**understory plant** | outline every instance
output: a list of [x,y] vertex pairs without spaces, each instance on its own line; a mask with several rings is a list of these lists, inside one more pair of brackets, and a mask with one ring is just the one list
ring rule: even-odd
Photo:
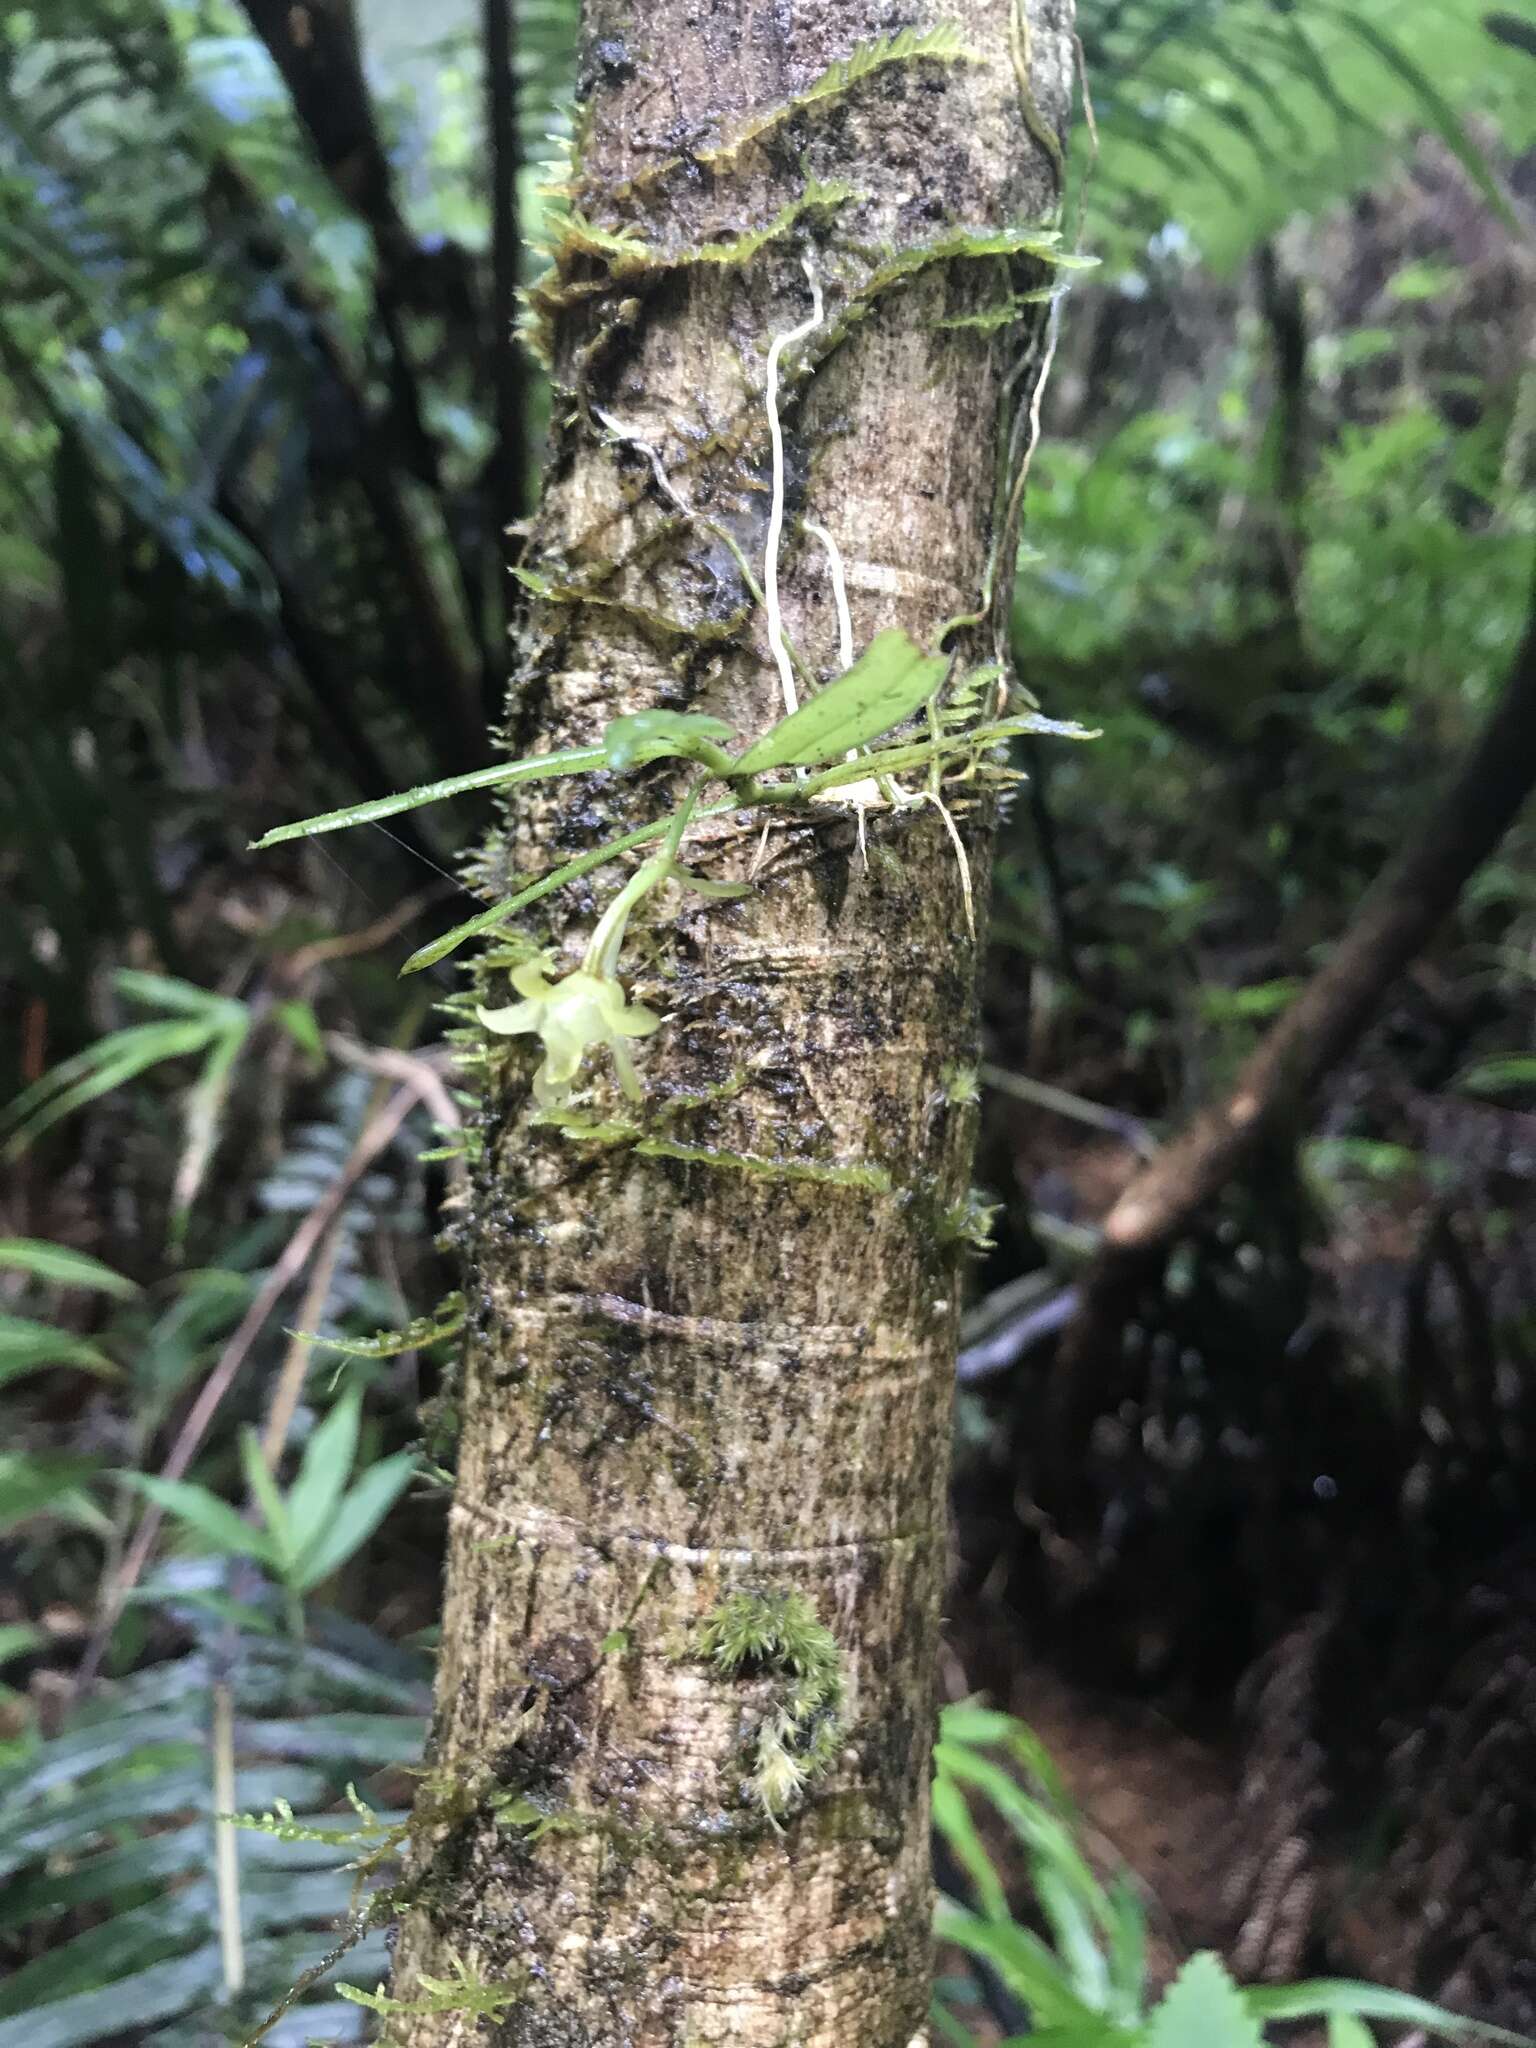
[[[935,1754],[934,1825],[971,1885],[971,1902],[942,1897],[935,1922],[939,1941],[960,1952],[1032,2018],[1029,2032],[1009,2037],[1003,2048],[1200,2048],[1264,2048],[1272,2025],[1309,2020],[1326,2024],[1329,2048],[1374,2048],[1370,2022],[1416,2027],[1427,2038],[1520,2045],[1524,2037],[1453,2014],[1421,1998],[1345,1978],[1240,1988],[1218,1955],[1205,1950],[1190,1956],[1160,1996],[1149,1981],[1145,1937],[1148,1894],[1128,1870],[1101,1877],[1085,1852],[1084,1835],[1053,1762],[1031,1730],[1011,1716],[969,1702],[944,1709]],[[962,2016],[981,1996],[977,1981],[951,1977],[940,1981],[933,2016],[934,2031],[953,2048],[975,2048],[977,2038]],[[1003,1841],[1022,1870],[1012,1891],[990,1846]]]

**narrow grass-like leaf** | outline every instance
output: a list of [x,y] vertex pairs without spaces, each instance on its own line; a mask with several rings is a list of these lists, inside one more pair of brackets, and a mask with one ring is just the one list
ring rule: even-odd
[[256,1432],[247,1425],[240,1433],[240,1451],[243,1472],[251,1498],[260,1511],[270,1543],[270,1560],[279,1571],[286,1573],[294,1561],[295,1550],[286,1503],[266,1462]]
[[115,1375],[119,1369],[94,1344],[35,1319],[0,1314],[0,1386],[49,1367],[65,1366],[103,1376]]
[[274,828],[252,844],[252,851],[264,850],[281,843],[375,822],[465,793],[508,786],[523,781],[556,778],[601,769],[609,765],[603,747],[562,750],[476,770]]
[[1003,1920],[1010,1914],[1006,1890],[986,1849],[961,1790],[948,1775],[940,1771],[932,1786],[932,1820],[972,1881],[981,1911],[988,1919]]
[[248,1015],[246,1005],[234,998],[220,995],[180,978],[150,973],[141,970],[119,969],[112,977],[115,990],[129,1000],[151,1008],[157,1008],[222,1027],[242,1021]]
[[106,1531],[109,1523],[84,1493],[81,1486],[100,1469],[96,1460],[0,1452],[0,1537],[37,1515],[47,1512]]
[[267,1534],[250,1526],[233,1507],[205,1488],[188,1482],[176,1481],[153,1475],[135,1473],[122,1475],[127,1483],[199,1535],[220,1555],[244,1555],[271,1566],[275,1563],[274,1544]]
[[294,1557],[301,1558],[318,1542],[344,1493],[355,1460],[361,1413],[361,1394],[354,1391],[343,1396],[316,1427],[305,1446],[298,1473],[288,1493],[287,1514]]
[[1375,2037],[1362,2021],[1351,2015],[1334,2013],[1328,2020],[1328,2048],[1376,2048]]
[[1263,2020],[1292,2020],[1326,2018],[1337,2014],[1415,2026],[1454,2041],[1503,2043],[1505,2048],[1536,2048],[1530,2037],[1455,2014],[1417,1996],[1349,1980],[1321,1979],[1291,1985],[1249,1988],[1241,1994],[1248,2011]]
[[1140,2015],[1146,1994],[1146,1913],[1132,1880],[1122,1876],[1111,1885],[1109,1895],[1113,1921],[1109,1941],[1109,1973],[1114,2009],[1119,2017],[1131,2021]]
[[1105,1894],[1062,1820],[1039,1801],[1030,1797],[1001,1766],[959,1745],[941,1744],[937,1753],[945,1770],[984,1793],[1026,1847],[1067,1884],[1076,1899],[1107,1932],[1111,1919]]
[[89,1255],[46,1241],[28,1238],[0,1239],[0,1266],[22,1271],[49,1285],[77,1288],[129,1299],[139,1291],[135,1283]]
[[557,889],[610,862],[623,853],[664,836],[668,821],[661,820],[609,841],[561,865],[514,894],[501,900],[420,948],[407,959],[400,971],[402,975],[416,972],[437,963],[470,940],[500,926],[518,912]]
[[415,1474],[416,1455],[408,1450],[370,1466],[340,1504],[334,1516],[316,1544],[299,1561],[298,1582],[302,1590],[311,1590],[340,1568],[371,1535]]
[[1037,2018],[1047,2026],[1098,2026],[1102,2034],[1104,2020],[1078,1998],[1057,1958],[1037,1935],[1014,1922],[985,1919],[941,1898],[935,1918],[935,1935],[991,1965],[1011,1993],[1029,2006]]
[[107,1035],[73,1059],[52,1070],[10,1104],[0,1123],[10,1127],[5,1156],[16,1157],[37,1137],[70,1114],[165,1061],[205,1050],[218,1026],[203,1019],[132,1026]]

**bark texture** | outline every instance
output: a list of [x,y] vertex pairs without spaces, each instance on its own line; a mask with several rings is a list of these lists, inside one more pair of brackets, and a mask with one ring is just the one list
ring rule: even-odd
[[[718,818],[691,833],[685,857],[717,879],[756,873],[756,894],[728,905],[663,894],[625,950],[628,991],[668,1020],[639,1051],[646,1100],[634,1110],[596,1074],[589,1131],[530,1122],[523,1041],[492,1053],[484,1155],[468,1231],[471,1319],[436,1723],[394,1995],[415,2002],[457,1962],[517,1995],[490,2015],[397,2013],[385,2038],[409,2048],[479,2040],[507,2048],[903,2048],[925,2037],[931,1943],[927,1798],[953,1365],[974,1116],[975,968],[958,867],[942,818],[929,808],[872,815],[866,873],[846,809],[757,819]],[[658,482],[729,534],[760,571],[770,506],[764,391],[768,341],[807,318],[806,257],[825,293],[826,320],[783,358],[790,500],[782,603],[790,635],[823,678],[840,667],[826,557],[799,517],[824,523],[845,556],[857,646],[892,625],[931,645],[940,622],[977,608],[992,538],[1000,428],[1029,385],[1015,377],[1027,331],[974,318],[1046,278],[1038,266],[962,253],[963,237],[1051,215],[1057,170],[1038,134],[1064,123],[1071,76],[1070,0],[958,0],[963,58],[896,57],[796,106],[828,67],[914,24],[898,0],[588,0],[572,229],[543,297],[559,394],[546,494],[528,556],[548,582],[524,633],[507,726],[516,750],[594,741],[610,717],[652,707],[710,711],[751,736],[783,710],[763,622],[729,549]],[[829,1763],[773,1825],[753,1789],[757,1734],[794,1682],[775,1654],[725,1670],[700,1627],[737,1596],[800,1599],[835,1639],[838,1732]],[[659,815],[672,787],[662,766],[519,806],[486,864],[493,887]],[[542,904],[530,934],[569,968],[622,871],[613,867]],[[983,897],[989,820],[961,798],[954,805]],[[494,953],[480,976],[488,1000],[508,1000]],[[582,234],[633,230],[630,255]]]

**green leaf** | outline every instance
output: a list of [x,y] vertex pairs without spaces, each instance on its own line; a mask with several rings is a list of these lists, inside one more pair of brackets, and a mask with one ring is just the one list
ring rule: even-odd
[[[940,2004],[936,1998],[930,2010],[930,2021],[939,2039],[951,2048],[977,2048],[975,2035]],[[935,1988],[942,1992],[942,1984]]]
[[140,970],[120,969],[113,974],[113,985],[118,993],[133,1002],[198,1020],[220,1029],[245,1022],[249,1015],[248,1007],[236,998],[221,995],[179,978],[154,974]]
[[1375,2038],[1362,2021],[1350,2015],[1340,2013],[1330,2016],[1328,2024],[1328,2048],[1376,2048]]
[[333,1712],[280,1720],[264,1720],[238,1723],[240,1744],[266,1756],[306,1762],[337,1763],[357,1771],[418,1763],[425,1746],[428,1727],[422,1718],[394,1713]]
[[1353,6],[1329,4],[1325,11],[1372,50],[1382,63],[1409,87],[1423,115],[1502,220],[1523,243],[1527,232],[1512,208],[1507,193],[1455,109],[1426,71],[1391,37]]
[[285,1573],[295,1560],[296,1548],[290,1525],[287,1506],[263,1455],[256,1431],[248,1426],[241,1430],[239,1440],[242,1468],[250,1495],[260,1510],[274,1564]]
[[22,1927],[36,1917],[60,1913],[67,1908],[109,1899],[137,1886],[159,1887],[169,1881],[206,1869],[210,1840],[205,1822],[200,1821],[132,1841],[122,1847],[75,1861],[67,1870],[46,1870],[33,1879],[8,1884],[0,1901],[0,1928]]
[[1458,1077],[1455,1087],[1479,1094],[1496,1094],[1509,1090],[1536,1087],[1536,1055],[1511,1054],[1488,1057],[1473,1064]]
[[193,1759],[203,1748],[206,1717],[198,1708],[181,1704],[115,1713],[105,1719],[67,1728],[22,1765],[7,1771],[0,1780],[7,1816],[24,1805],[50,1799],[57,1791],[113,1764],[148,1769],[151,1761],[161,1770],[190,1759],[177,1751],[190,1751]]
[[215,1997],[222,1985],[222,1961],[216,1941],[196,1950],[192,1955],[159,1962],[106,1986],[58,1999],[39,2009],[0,2022],[0,2048],[82,2048],[173,2017]]
[[[210,1784],[205,1766],[192,1769],[146,1769],[135,1775],[113,1774],[99,1789],[88,1787],[76,1798],[60,1805],[48,1801],[14,1819],[8,1813],[0,1822],[0,1878],[63,1847],[78,1856],[92,1838],[138,1820],[158,1822],[193,1811],[207,1811]],[[327,1795],[328,1780],[322,1773],[286,1765],[240,1769],[239,1795],[263,1811],[285,1797],[298,1810],[313,1808]]]
[[1534,2048],[1530,2037],[1451,2013],[1419,1997],[1351,1980],[1324,1979],[1283,1986],[1250,1988],[1241,1995],[1249,2012],[1263,2020],[1294,2020],[1345,2015],[1359,2019],[1375,2019],[1415,2026],[1457,2041],[1502,2043],[1505,2048]]
[[313,1007],[307,1002],[292,1000],[277,1005],[274,1011],[275,1018],[301,1048],[317,1058],[324,1058],[325,1048],[321,1027]]
[[127,1299],[139,1291],[136,1284],[89,1255],[45,1241],[27,1238],[0,1239],[0,1266],[18,1269],[50,1285],[85,1289]]
[[0,1453],[0,1537],[41,1513],[50,1512],[61,1518],[106,1530],[106,1519],[81,1490],[82,1483],[99,1469],[95,1460]]
[[0,2015],[33,2015],[61,1997],[116,1980],[120,1982],[205,1935],[213,1922],[215,1910],[212,1883],[205,1881],[166,1890],[155,1903],[123,1911],[67,1939],[51,1943],[25,1963],[12,1969],[0,1989]]
[[1219,1957],[1209,1951],[1195,1954],[1186,1963],[1153,2014],[1145,2036],[1146,2048],[1264,2048],[1261,2030]]
[[300,1560],[296,1579],[301,1590],[308,1592],[321,1583],[350,1558],[373,1533],[415,1474],[416,1455],[406,1450],[369,1468],[344,1499],[317,1543]]
[[55,1366],[66,1366],[104,1376],[116,1375],[118,1367],[93,1344],[34,1319],[0,1314],[0,1386],[38,1371]]
[[948,656],[929,656],[901,629],[891,628],[879,633],[852,667],[756,741],[735,764],[737,774],[748,775],[783,766],[815,766],[836,760],[854,749],[871,743],[912,716],[938,689],[949,667]]
[[1110,1887],[1110,1904],[1113,1920],[1109,1943],[1110,1984],[1115,2007],[1121,2017],[1130,2020],[1139,2017],[1146,1992],[1146,1913],[1133,1881],[1128,1877],[1120,1877]]
[[735,730],[725,722],[709,715],[656,709],[620,717],[605,727],[603,743],[609,767],[620,773],[647,762],[671,756],[710,761],[718,757],[718,748],[708,743],[731,739]]
[[948,1775],[940,1771],[932,1786],[932,1819],[974,1885],[981,1910],[988,1919],[1005,1920],[1010,1916],[1006,1889],[991,1860],[960,1789]]
[[567,862],[418,949],[406,961],[400,971],[403,976],[435,964],[469,940],[501,925],[523,908],[566,884],[604,865],[626,851],[665,836],[669,821],[660,820],[607,842]]
[[313,1431],[304,1448],[299,1470],[289,1493],[287,1505],[294,1557],[301,1558],[318,1542],[345,1491],[356,1456],[361,1409],[361,1392],[354,1390],[342,1396]]
[[609,764],[602,747],[561,750],[469,772],[274,828],[250,846],[253,851],[265,850],[277,844],[370,823],[468,792],[505,787],[518,782],[561,777],[601,769]]
[[1030,1796],[1003,1767],[967,1748],[941,1743],[935,1753],[942,1769],[983,1792],[1035,1859],[1037,1888],[1042,1875],[1049,1872],[1056,1881],[1044,1903],[1060,1945],[1077,1950],[1085,1932],[1082,1917],[1084,1912],[1107,1931],[1112,1923],[1107,1898],[1077,1846],[1068,1825],[1043,1802]]
[[20,1656],[27,1654],[48,1640],[45,1631],[31,1624],[0,1624],[0,1667]]
[[[1103,2036],[1105,2021],[1078,1998],[1060,1962],[1038,1936],[1014,1922],[988,1920],[941,1898],[935,1918],[936,1938],[955,1945],[990,1965],[1011,1993],[1030,2007],[1035,2018],[1045,2026],[1097,2027]],[[1198,2048],[1193,2042],[1180,2044],[1180,2048]]]
[[78,1109],[121,1086],[156,1065],[187,1054],[203,1052],[219,1027],[205,1019],[149,1023],[130,1027],[108,1034],[71,1060],[50,1071],[9,1105],[0,1121],[11,1128],[5,1151],[8,1157],[18,1156],[35,1138]]
[[144,1474],[130,1473],[122,1475],[126,1483],[196,1533],[219,1554],[248,1556],[272,1567],[276,1562],[273,1542],[264,1531],[259,1531],[246,1522],[236,1510],[212,1492],[196,1484]]

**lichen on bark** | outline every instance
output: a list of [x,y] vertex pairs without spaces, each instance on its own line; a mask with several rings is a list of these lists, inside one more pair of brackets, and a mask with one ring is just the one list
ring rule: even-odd
[[[707,819],[689,836],[689,866],[756,886],[740,903],[647,898],[626,942],[628,994],[665,1020],[635,1052],[645,1092],[637,1106],[595,1074],[586,1109],[539,1114],[524,1039],[494,1049],[466,1232],[468,1318],[462,1431],[433,1745],[434,1768],[496,1789],[447,1823],[425,1811],[414,1841],[394,1993],[460,1962],[482,1983],[527,1982],[527,1996],[493,2014],[396,2015],[383,2036],[399,2048],[477,2041],[515,2048],[906,2048],[924,2029],[929,1991],[928,1776],[952,1375],[975,1107],[952,1078],[975,1067],[975,963],[960,869],[942,817],[930,806],[872,815],[866,868],[849,814],[821,810]],[[949,6],[967,62],[911,49],[822,94],[805,93],[853,55],[927,22],[891,1],[588,0],[579,153],[568,198],[590,246],[566,249],[547,311],[556,403],[545,495],[526,561],[557,590],[535,596],[519,647],[505,735],[516,751],[590,743],[611,718],[657,708],[710,712],[751,736],[783,708],[765,625],[737,561],[762,562],[770,506],[763,392],[769,338],[805,321],[809,259],[827,317],[784,362],[788,515],[780,593],[786,629],[817,678],[838,672],[839,622],[821,548],[801,536],[808,517],[837,538],[859,647],[894,625],[929,647],[940,624],[978,610],[1000,497],[995,457],[1049,258],[1010,231],[1049,217],[1057,173],[1019,102],[1012,0]],[[686,1652],[701,1627],[742,1597],[797,1603],[837,1648],[836,1741],[775,1815],[754,1794],[742,1740],[783,1705],[783,1669]],[[488,890],[648,821],[671,801],[663,764],[519,797],[481,863]],[[526,934],[563,972],[583,957],[612,871],[546,898]],[[1033,107],[1059,128],[1070,92],[1069,0],[1031,0]],[[951,802],[984,910],[990,818],[981,797]],[[484,965],[477,996],[508,1005],[505,969]],[[511,1809],[559,1817],[539,1831],[507,1824]],[[993,652],[983,619],[970,655]]]

